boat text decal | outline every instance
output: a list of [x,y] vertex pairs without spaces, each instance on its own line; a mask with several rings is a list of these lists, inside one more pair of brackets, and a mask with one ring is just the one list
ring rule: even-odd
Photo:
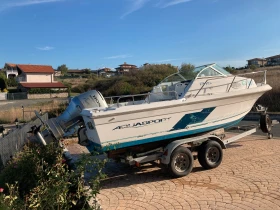
[[129,128],[134,128],[150,125],[164,122],[169,120],[172,117],[167,117],[169,118],[163,118],[152,120],[151,120],[140,122],[129,124],[118,126],[112,130],[122,129]]

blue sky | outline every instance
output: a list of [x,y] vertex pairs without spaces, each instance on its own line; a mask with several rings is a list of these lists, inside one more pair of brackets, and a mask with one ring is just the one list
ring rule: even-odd
[[139,66],[146,62],[153,63],[170,63],[174,65],[179,65],[183,62],[199,65],[215,62],[223,66],[231,65],[237,67],[245,65],[247,59],[258,57],[265,57],[280,54],[280,29],[279,25],[280,15],[279,11],[280,5],[280,0],[146,0],[0,0],[0,66],[4,66],[5,62],[28,64],[45,64],[52,65],[55,69],[58,65],[65,64],[70,68],[87,68],[96,69],[104,66],[113,68],[124,62],[135,64]]

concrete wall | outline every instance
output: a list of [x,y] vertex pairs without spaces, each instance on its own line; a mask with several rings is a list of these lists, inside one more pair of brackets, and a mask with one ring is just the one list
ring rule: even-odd
[[7,100],[7,93],[0,93],[0,101],[3,100]]
[[68,97],[68,93],[49,93],[47,94],[28,94],[27,97],[29,99],[36,99],[51,98],[64,98]]
[[28,73],[27,75],[26,73],[27,80],[26,82],[32,83],[36,83],[40,82],[41,83],[48,82],[52,82],[54,81],[53,76],[53,74],[49,74],[35,73]]

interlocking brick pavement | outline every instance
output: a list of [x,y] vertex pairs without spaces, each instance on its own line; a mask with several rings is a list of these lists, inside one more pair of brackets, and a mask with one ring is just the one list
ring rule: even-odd
[[218,168],[210,170],[203,170],[196,159],[192,173],[184,177],[173,179],[163,170],[159,168],[157,164],[148,164],[144,165],[139,168],[132,168],[126,165],[114,163],[110,163],[106,170],[108,173],[108,178],[102,182],[102,188],[98,197],[98,201],[102,209],[107,210],[112,210],[135,209],[139,210],[178,209],[232,209],[236,210],[241,209],[259,209],[263,210],[268,209],[280,209],[280,139],[269,140],[262,136],[249,136],[232,144],[224,151],[224,155],[222,163]]

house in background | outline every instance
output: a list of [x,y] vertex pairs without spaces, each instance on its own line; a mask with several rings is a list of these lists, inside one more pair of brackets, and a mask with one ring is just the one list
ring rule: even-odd
[[25,65],[19,64],[21,65],[17,65],[19,74],[17,78],[17,81],[21,83],[53,83],[54,81],[54,71],[52,67],[53,66],[35,65]]
[[14,78],[18,76],[18,74],[17,65],[15,64],[9,63],[5,63],[5,65],[3,69],[1,70],[3,71],[7,72],[6,73],[7,78]]
[[260,67],[261,66],[265,66],[267,64],[267,60],[263,58],[255,58],[253,59],[247,60],[248,64],[248,66],[254,65]]
[[276,55],[272,56],[264,58],[256,58],[248,60],[247,59],[248,64],[247,64],[248,66],[253,65],[258,66],[256,67],[269,66],[273,66],[280,65],[280,55]]
[[280,55],[277,55],[269,57],[266,58],[267,62],[267,65],[270,66],[280,65]]
[[117,75],[118,74],[124,74],[133,70],[138,70],[137,66],[132,64],[127,64],[125,61],[124,64],[118,65],[120,66],[116,68]]
[[19,76],[18,74],[17,80],[19,84],[20,89],[24,91],[28,91],[33,88],[40,88],[57,89],[61,89],[65,90],[67,87],[64,86],[61,82],[55,81],[54,80],[54,71],[52,67],[53,66],[37,65],[17,65]]
[[74,77],[75,76],[80,76],[86,73],[82,70],[76,69],[70,69],[67,71],[67,75],[70,76]]
[[149,66],[151,64],[147,63],[145,63],[143,64],[144,68],[145,66]]
[[54,76],[58,76],[56,77],[61,76],[61,71],[59,70],[55,70],[54,72]]
[[105,77],[109,77],[107,78],[114,76],[115,76],[116,72],[114,71],[111,70],[113,69],[106,67],[102,68],[97,69],[99,70],[92,70],[94,71],[90,71],[98,76]]
[[67,75],[70,76],[74,77],[85,76],[91,73],[90,69],[86,69],[88,68],[84,69],[79,69],[81,70],[77,69],[70,69],[67,71]]

